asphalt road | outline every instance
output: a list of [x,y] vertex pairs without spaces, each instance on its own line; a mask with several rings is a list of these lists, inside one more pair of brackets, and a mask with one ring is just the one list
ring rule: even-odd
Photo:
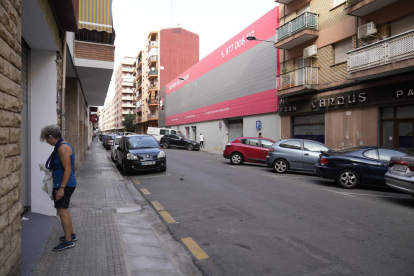
[[373,275],[414,275],[414,199],[410,196],[394,192],[386,188],[365,187],[353,190],[347,190],[336,187],[333,181],[321,179],[312,174],[295,172],[281,175],[264,165],[251,165],[234,166],[220,155],[203,152],[192,152],[176,149],[166,150],[168,167],[166,173],[156,172],[129,175],[148,202],[157,201],[176,222],[166,223],[175,239],[191,238],[208,256],[195,254],[194,261],[204,275]]

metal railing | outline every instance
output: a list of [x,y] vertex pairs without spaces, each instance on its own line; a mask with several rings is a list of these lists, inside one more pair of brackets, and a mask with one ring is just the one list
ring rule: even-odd
[[158,103],[158,99],[149,99],[148,102],[149,105],[158,105],[159,101]]
[[307,85],[314,85],[318,84],[318,75],[319,67],[304,66],[304,67],[287,72],[280,75],[276,76],[276,89],[281,90],[286,89],[298,86]]
[[152,62],[153,61],[157,61],[158,59],[158,55],[152,55],[148,57],[147,62],[148,63]]
[[158,70],[153,70],[155,71],[149,71],[147,75],[147,78],[151,76],[152,75],[158,75]]
[[108,44],[112,45],[114,44],[115,36],[115,32],[109,33],[103,31],[101,32],[95,31],[97,30],[80,29],[78,33],[75,33],[75,40],[97,43]]
[[356,4],[362,1],[363,0],[346,0],[346,4],[345,8],[349,8],[348,7]]
[[155,84],[150,84],[149,89],[152,90],[158,90],[158,86]]
[[156,114],[148,114],[147,116],[147,120],[154,119],[158,119],[158,115]]
[[276,29],[276,34],[277,39],[276,43],[293,35],[294,34],[299,32],[305,29],[317,30],[318,28],[318,14],[313,13],[309,12],[305,12],[294,19]]
[[414,58],[414,30],[410,30],[410,31],[394,36],[348,52],[348,71],[351,73],[363,70],[369,69],[388,64],[412,58]]
[[148,50],[152,47],[154,47],[158,46],[158,41],[150,41],[147,46]]

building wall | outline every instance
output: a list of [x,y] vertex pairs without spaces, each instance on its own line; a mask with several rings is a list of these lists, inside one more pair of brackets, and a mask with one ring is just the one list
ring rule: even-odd
[[114,47],[111,45],[105,45],[87,42],[75,41],[74,46],[75,56],[78,58],[91,59],[95,60],[108,61],[114,61]]
[[0,148],[0,256],[0,275],[18,275],[20,269],[21,241],[20,231],[21,225],[20,218],[21,202],[20,204],[21,183],[20,170],[21,166],[20,157],[21,148],[20,127],[21,123],[22,95],[20,84],[21,78],[21,39],[20,1],[11,1],[5,0],[0,6],[0,29],[5,31],[0,31]]
[[160,76],[160,87],[163,87],[172,80],[187,69],[199,61],[199,36],[182,28],[173,28],[171,29],[164,29],[160,30],[159,49],[160,61],[160,66],[164,67]]

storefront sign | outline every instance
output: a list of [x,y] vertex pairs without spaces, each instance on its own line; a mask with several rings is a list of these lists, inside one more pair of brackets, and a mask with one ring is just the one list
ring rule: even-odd
[[97,119],[97,115],[95,114],[90,114],[90,121],[93,122],[97,122],[98,120]]
[[281,99],[279,103],[279,109],[280,115],[297,114],[318,111],[316,112],[346,108],[379,105],[404,103],[412,101],[414,102],[414,82],[407,82],[405,83],[394,84],[378,87],[371,87],[366,89],[341,93],[319,97],[296,100],[288,98]]

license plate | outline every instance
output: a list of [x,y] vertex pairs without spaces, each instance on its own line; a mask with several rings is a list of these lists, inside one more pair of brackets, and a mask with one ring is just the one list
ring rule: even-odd
[[154,165],[155,163],[155,161],[146,161],[148,162],[143,162],[140,164],[145,165]]
[[403,165],[397,165],[397,164],[393,166],[393,170],[398,171],[405,172],[407,168],[407,166]]

